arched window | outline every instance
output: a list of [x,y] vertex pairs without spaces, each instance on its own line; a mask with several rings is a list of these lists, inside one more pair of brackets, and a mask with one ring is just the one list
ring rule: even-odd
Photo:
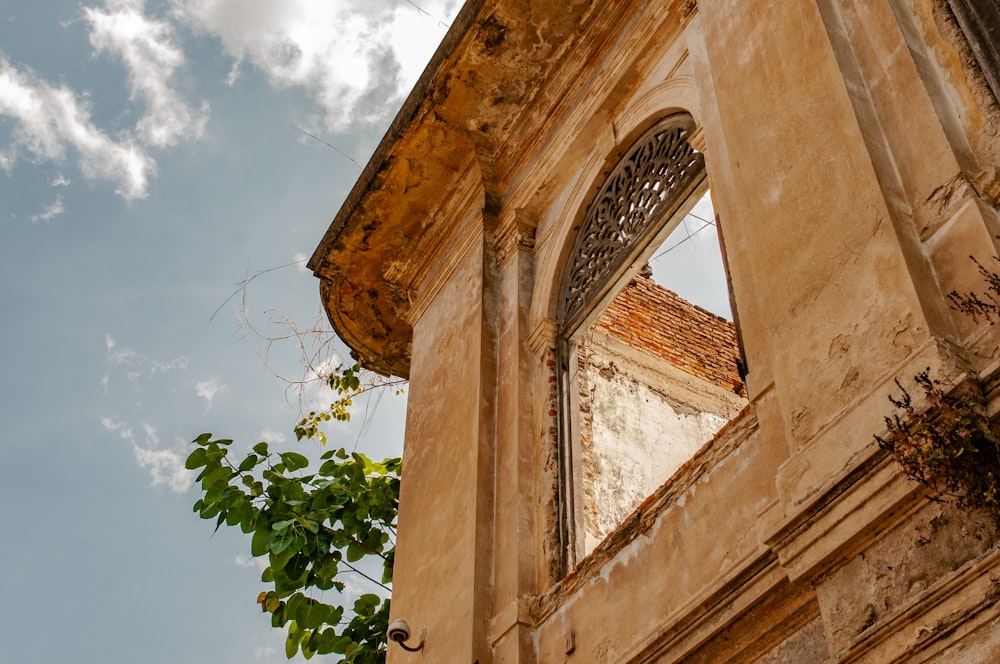
[[709,200],[705,159],[687,140],[696,125],[689,114],[674,114],[658,122],[634,141],[609,174],[587,210],[571,250],[561,284],[557,306],[560,419],[560,518],[564,571],[588,553],[746,403],[737,366],[739,353],[733,324],[686,301],[651,279],[648,263],[699,200]]

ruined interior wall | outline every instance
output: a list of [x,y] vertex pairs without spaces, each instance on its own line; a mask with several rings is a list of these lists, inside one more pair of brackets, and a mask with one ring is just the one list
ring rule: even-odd
[[664,482],[747,403],[736,392],[741,385],[736,368],[737,348],[734,325],[689,303],[645,276],[636,276],[611,303],[580,342],[578,350],[579,430],[582,470],[582,506],[585,535],[584,551],[589,552]]
[[[575,652],[568,661],[593,662],[658,661],[652,657],[673,652],[671,661],[682,661],[721,626],[759,603],[769,610],[748,622],[760,631],[783,630],[809,599],[803,588],[786,588],[778,593],[787,601],[782,607],[764,601],[781,581],[780,569],[766,555],[754,533],[755,514],[773,499],[773,484],[768,478],[781,462],[773,443],[759,436],[759,424],[749,409],[726,427],[664,485],[580,564],[575,573],[542,595],[533,607],[537,619],[538,662],[564,662],[566,635],[575,635]],[[703,603],[711,604],[720,588],[730,588],[721,595],[728,598],[719,613],[693,621],[687,616]]]
[[589,552],[614,529],[648,496],[701,447],[728,419],[721,414],[701,409],[684,397],[690,396],[672,388],[667,375],[641,377],[629,359],[604,348],[599,337],[591,337],[586,359],[581,359],[581,440],[583,472],[583,506],[586,534],[585,550]]

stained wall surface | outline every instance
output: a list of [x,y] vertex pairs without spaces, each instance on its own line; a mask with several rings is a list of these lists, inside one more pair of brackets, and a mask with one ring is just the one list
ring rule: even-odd
[[[973,260],[992,266],[1000,233],[1000,108],[953,7],[977,0],[572,0],[564,3],[470,0],[310,261],[333,324],[369,367],[411,377],[392,612],[425,638],[423,650],[412,654],[390,644],[389,664],[613,662],[992,662],[1000,660],[998,528],[990,515],[931,501],[874,442],[892,409],[887,398],[926,367],[944,384],[980,389],[990,414],[1000,411],[1000,329],[951,309],[947,294],[985,288]],[[567,331],[559,319],[560,298],[577,237],[595,195],[636,140],[660,120],[679,114],[693,127],[682,138],[701,156],[719,219],[745,364],[746,406],[589,551],[579,497],[581,452],[571,433],[579,402],[568,382]],[[633,276],[678,220],[664,213],[615,269],[614,284]],[[641,413],[614,414],[627,429]]]

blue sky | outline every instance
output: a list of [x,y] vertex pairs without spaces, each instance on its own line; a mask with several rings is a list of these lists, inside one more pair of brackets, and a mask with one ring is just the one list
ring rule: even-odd
[[[263,337],[287,335],[286,319],[307,330],[320,318],[318,283],[301,262],[313,251],[360,171],[356,164],[295,128],[314,133],[363,165],[457,11],[458,0],[46,0],[6,0],[0,7],[0,350],[4,463],[0,467],[0,663],[283,662],[283,640],[253,602],[262,585],[246,539],[198,520],[191,510],[197,492],[182,465],[190,440],[205,430],[237,439],[243,449],[262,439],[302,450],[289,436],[300,409],[299,394],[271,374],[297,379],[302,375],[295,341],[268,345]],[[362,437],[357,423],[332,433],[334,441],[378,457],[400,453],[405,399],[385,397]],[[694,270],[705,261],[697,247],[714,244],[710,228],[670,252],[670,263],[686,283],[703,283]],[[230,298],[244,278],[283,265],[254,279],[245,297]],[[307,406],[324,397],[313,387],[303,395]]]
[[[385,1],[283,0],[8,0],[0,5],[0,283],[3,449],[0,471],[0,595],[0,663],[283,662],[283,639],[253,602],[261,587],[246,539],[199,521],[190,510],[197,493],[181,464],[190,440],[204,430],[236,438],[244,448],[263,438],[302,450],[290,434],[299,409],[298,397],[270,372],[300,378],[296,344],[276,344],[263,365],[266,344],[241,328],[242,296],[226,302],[245,277],[310,256],[360,170],[354,163],[292,127],[314,133],[364,164],[458,8],[455,0]],[[308,329],[319,316],[318,282],[298,264],[260,275],[247,290],[246,313],[263,335],[284,335],[283,316]],[[400,453],[404,400],[386,397],[360,446],[375,457]],[[359,441],[357,425],[334,433],[348,447]],[[308,403],[323,398],[315,388],[304,395]]]

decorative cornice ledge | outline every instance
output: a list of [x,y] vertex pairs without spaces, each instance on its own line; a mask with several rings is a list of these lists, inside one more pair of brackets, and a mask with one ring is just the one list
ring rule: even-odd
[[[919,486],[903,476],[885,452],[872,442],[839,477],[807,504],[801,506],[794,514],[772,529],[765,541],[777,554],[792,581],[814,579],[835,568],[921,507],[923,494]],[[781,507],[776,504],[769,511],[761,514],[762,521],[774,523]]]
[[540,321],[532,332],[528,340],[532,353],[538,356],[546,349],[554,348],[555,346],[558,333],[558,326],[554,320],[547,318]]
[[700,153],[705,154],[706,150],[706,142],[702,126],[698,125],[686,138],[689,145],[695,150]]

